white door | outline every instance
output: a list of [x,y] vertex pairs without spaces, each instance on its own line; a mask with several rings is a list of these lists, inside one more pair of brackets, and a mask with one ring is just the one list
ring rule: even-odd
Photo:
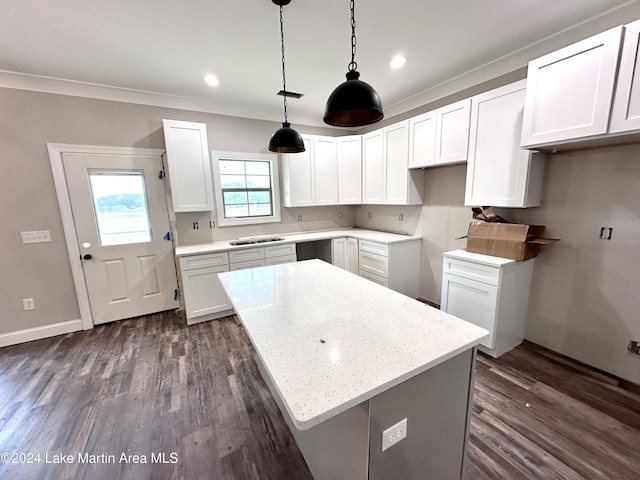
[[138,316],[178,307],[176,274],[163,179],[161,157],[149,156],[63,153],[62,158],[88,295],[94,324]]

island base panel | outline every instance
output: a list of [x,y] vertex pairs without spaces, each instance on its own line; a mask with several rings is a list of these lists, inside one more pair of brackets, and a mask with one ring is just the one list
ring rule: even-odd
[[[433,478],[452,480],[461,478],[468,434],[468,420],[470,413],[470,393],[473,386],[473,372],[475,349],[470,349],[398,385],[307,430],[297,429],[283,407],[282,401],[257,357],[256,361],[260,372],[272,393],[315,480],[343,478],[369,480],[382,480],[392,478],[414,479]],[[407,417],[407,437],[382,453],[382,431]]]

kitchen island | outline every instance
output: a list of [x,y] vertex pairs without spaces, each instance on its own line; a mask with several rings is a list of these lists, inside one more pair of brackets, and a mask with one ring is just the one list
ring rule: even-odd
[[[220,273],[220,280],[255,349],[257,364],[278,405],[315,479],[344,478],[370,480],[389,478],[417,479],[430,478],[455,479],[461,476],[468,432],[476,345],[487,336],[488,331],[319,260],[307,261]],[[406,425],[384,432],[406,418]],[[406,438],[394,442],[396,434],[401,438],[406,431]]]

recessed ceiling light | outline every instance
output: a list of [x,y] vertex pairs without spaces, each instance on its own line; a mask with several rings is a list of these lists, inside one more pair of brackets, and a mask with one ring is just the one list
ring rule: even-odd
[[217,86],[220,82],[218,78],[214,75],[212,74],[207,74],[204,78],[205,83],[210,86]]
[[390,64],[391,68],[396,69],[402,68],[406,63],[407,63],[408,59],[406,56],[402,55],[397,55],[391,60]]

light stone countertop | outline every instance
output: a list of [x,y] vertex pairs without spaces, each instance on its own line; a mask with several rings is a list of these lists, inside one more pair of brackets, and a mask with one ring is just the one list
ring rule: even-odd
[[176,248],[176,257],[206,253],[211,253],[246,248],[252,248],[289,243],[297,243],[336,238],[345,237],[350,237],[390,244],[415,240],[422,238],[414,236],[371,230],[352,228],[340,229],[324,230],[308,232],[262,235],[250,238],[273,237],[283,238],[285,240],[274,242],[253,244],[237,246],[231,245],[229,242],[234,240],[227,240],[200,244],[181,246]]
[[495,256],[468,252],[465,250],[460,249],[458,250],[448,251],[443,253],[443,256],[460,259],[495,267],[504,267],[513,264],[517,264],[516,260]]
[[219,277],[253,345],[293,424],[302,430],[310,428],[374,396],[475,346],[489,334],[486,330],[320,260],[306,261],[221,273]]

